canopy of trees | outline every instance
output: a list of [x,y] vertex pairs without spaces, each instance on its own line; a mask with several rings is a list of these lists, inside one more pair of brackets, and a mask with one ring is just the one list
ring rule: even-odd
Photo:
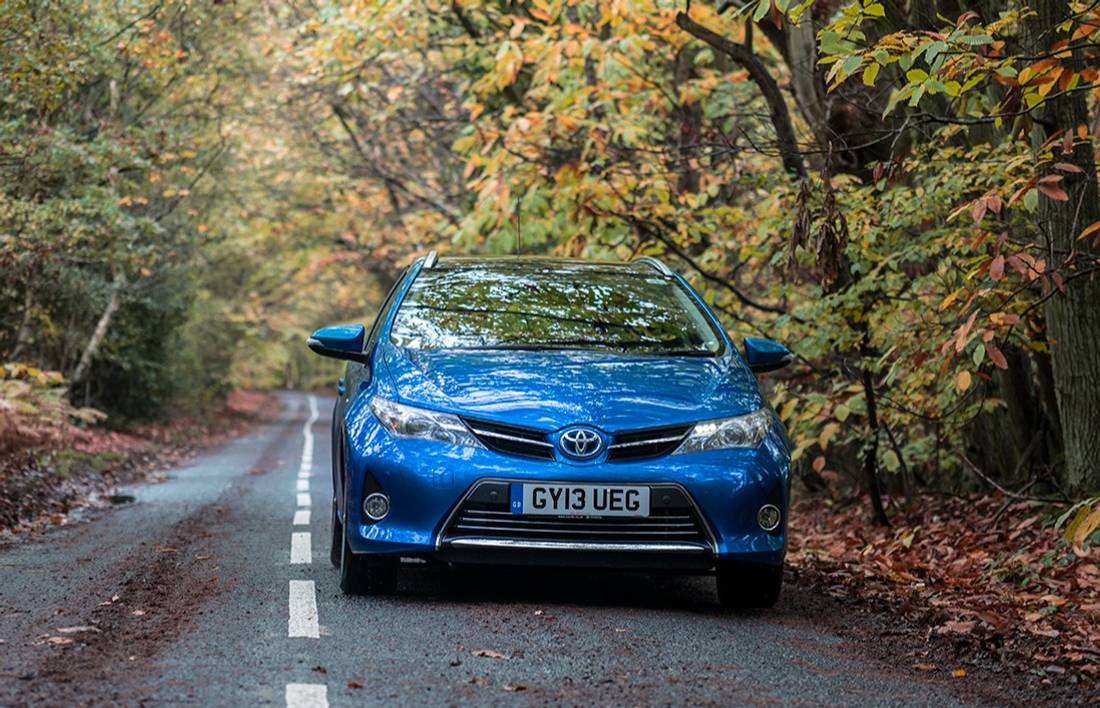
[[[762,334],[789,344],[799,363],[769,387],[773,403],[789,429],[800,475],[813,487],[848,481],[869,491],[877,518],[887,521],[882,492],[970,485],[983,478],[1005,487],[1075,497],[1100,489],[1100,217],[1094,144],[1100,131],[1100,8],[1087,2],[783,0],[689,4],[662,0],[479,2],[469,0],[253,2],[15,0],[0,7],[0,314],[0,359],[63,373],[65,383],[41,384],[118,418],[149,416],[172,405],[201,405],[234,386],[297,383],[330,372],[304,371],[303,333],[330,320],[366,319],[399,266],[430,247],[452,253],[542,253],[599,258],[661,257],[698,286],[734,335]],[[1076,521],[1097,525],[1085,504]]]

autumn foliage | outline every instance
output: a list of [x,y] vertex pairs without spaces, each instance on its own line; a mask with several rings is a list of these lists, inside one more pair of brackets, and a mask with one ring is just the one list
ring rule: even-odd
[[[860,506],[844,532],[817,512],[805,529],[800,558],[830,556],[843,572],[904,587],[939,587],[968,634],[996,633],[1004,616],[1087,643],[1080,617],[1095,617],[1094,535],[1100,519],[1100,203],[1096,183],[1100,10],[1084,2],[922,2],[751,0],[714,4],[660,0],[480,2],[469,0],[321,0],[315,3],[67,2],[0,5],[0,86],[0,359],[62,374],[35,389],[23,373],[0,380],[5,409],[72,419],[72,411],[92,405],[119,423],[182,408],[198,410],[240,386],[329,385],[336,372],[309,360],[300,342],[312,326],[368,319],[400,268],[430,248],[457,254],[551,254],[614,260],[657,255],[693,282],[735,336],[764,335],[786,343],[798,361],[766,387],[790,435],[799,490],[817,497],[870,500],[871,529]],[[934,564],[947,543],[971,544],[947,563],[1021,552],[1027,557],[956,588]],[[988,495],[977,506],[997,519],[991,529],[966,530],[950,503],[937,523],[919,516],[926,493]],[[1045,562],[1047,552],[1067,561],[1013,598],[1008,576]],[[1024,513],[1038,519],[1020,530],[1008,524]]]

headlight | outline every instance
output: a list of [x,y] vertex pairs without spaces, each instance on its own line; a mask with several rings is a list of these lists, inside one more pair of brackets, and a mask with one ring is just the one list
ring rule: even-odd
[[772,422],[769,412],[763,408],[752,413],[740,416],[718,419],[697,423],[673,454],[730,448],[749,448],[758,446],[767,433]]
[[375,395],[371,401],[370,408],[383,426],[394,436],[434,440],[450,444],[471,447],[483,447],[477,439],[456,416],[400,404]]

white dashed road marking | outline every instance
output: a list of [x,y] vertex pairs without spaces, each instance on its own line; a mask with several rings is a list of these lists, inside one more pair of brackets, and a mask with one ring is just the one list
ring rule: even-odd
[[286,702],[287,708],[328,708],[327,693],[327,686],[320,684],[303,684],[293,683],[286,686]]
[[296,532],[292,534],[291,545],[290,564],[309,564],[312,562],[311,553],[311,534],[308,532]]
[[[288,637],[320,638],[315,582],[311,580],[290,580],[288,602]],[[303,427],[304,444],[296,486],[296,509],[292,522],[293,526],[309,526],[311,500],[309,478],[312,474],[312,460],[314,441],[312,427],[319,417],[316,399],[311,394],[308,398],[310,415]],[[288,683],[286,687],[285,697],[287,708],[328,708],[327,685],[321,684]],[[308,565],[312,563],[311,532],[292,532],[290,560],[291,565]]]
[[289,585],[289,610],[288,637],[298,637],[319,638],[319,627],[316,598],[315,583],[311,580],[290,580]]

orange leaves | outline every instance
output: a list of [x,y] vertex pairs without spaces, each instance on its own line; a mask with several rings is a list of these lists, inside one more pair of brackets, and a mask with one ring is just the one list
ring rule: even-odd
[[969,335],[978,315],[978,310],[974,310],[963,325],[958,328],[954,339],[954,347],[956,352],[960,352],[965,348]]
[[[1091,224],[1084,229],[1077,238],[1078,241],[1086,238],[1091,235],[1100,231],[1100,220]],[[1100,234],[1094,241],[1093,245],[1100,245]]]

